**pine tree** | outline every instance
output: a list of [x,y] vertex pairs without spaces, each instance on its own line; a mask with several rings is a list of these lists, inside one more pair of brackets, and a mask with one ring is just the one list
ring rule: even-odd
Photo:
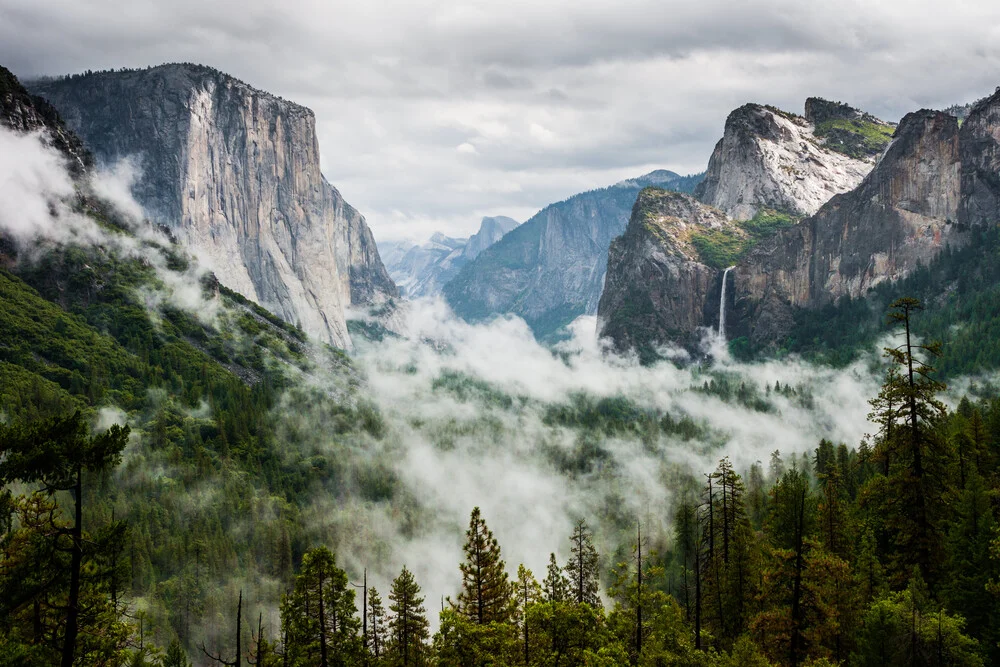
[[[804,645],[804,576],[809,545],[807,541],[815,521],[815,504],[810,494],[808,481],[801,472],[791,469],[784,474],[772,490],[771,514],[768,520],[767,530],[773,549],[771,555],[772,565],[764,580],[774,581],[773,589],[780,595],[765,595],[770,611],[764,618],[783,618],[782,626],[787,628],[788,644],[786,648],[789,664],[796,666],[802,661],[805,654]],[[779,634],[772,626],[769,634],[773,637]]]
[[28,426],[4,426],[0,432],[0,488],[18,482],[40,486],[40,493],[50,497],[60,491],[69,491],[74,499],[72,522],[57,521],[54,504],[49,516],[52,520],[40,535],[51,544],[48,551],[54,558],[67,553],[70,561],[61,565],[53,562],[37,563],[36,567],[52,566],[55,570],[41,578],[49,580],[42,589],[22,592],[25,603],[41,595],[49,599],[51,590],[65,586],[65,604],[59,606],[65,610],[60,647],[61,667],[72,667],[78,656],[78,639],[81,629],[84,607],[86,569],[93,566],[93,560],[109,548],[103,541],[90,539],[84,530],[84,475],[109,470],[117,465],[128,440],[129,428],[115,425],[101,434],[91,436],[82,414],[77,412],[69,416],[41,422]]
[[179,641],[174,640],[169,646],[162,662],[162,667],[190,667],[191,663],[189,662],[182,646]]
[[530,607],[542,600],[542,590],[532,572],[522,564],[518,568],[516,587],[517,622],[520,626],[521,636],[523,643],[523,657],[525,666],[531,664],[530,651],[531,630],[528,620]]
[[300,574],[296,576],[294,589],[284,597],[281,610],[282,622],[287,634],[286,653],[294,664],[311,664],[326,667],[351,664],[361,655],[360,626],[354,601],[354,591],[350,589],[346,573],[337,566],[334,554],[324,546],[307,551],[303,556]]
[[697,516],[697,509],[691,501],[684,501],[679,504],[675,512],[674,521],[676,553],[680,561],[682,582],[680,599],[685,611],[685,619],[690,622],[692,618],[692,606],[693,602],[692,587],[694,583],[692,579],[695,562],[699,556],[697,550],[698,535]]
[[947,444],[940,435],[940,423],[947,410],[935,396],[946,387],[931,377],[935,369],[917,355],[940,356],[940,345],[936,343],[921,345],[914,342],[911,329],[913,313],[923,308],[918,300],[902,297],[891,304],[889,320],[903,325],[905,338],[900,346],[884,349],[897,371],[889,373],[878,398],[872,400],[873,412],[870,419],[885,426],[876,446],[886,464],[889,487],[895,502],[890,520],[895,538],[895,558],[897,583],[915,564],[934,583],[940,565],[941,537],[936,511],[943,505],[942,489],[947,461]]
[[371,655],[378,659],[384,653],[385,635],[385,612],[380,595],[375,587],[368,588],[368,596],[367,600],[368,608],[368,618],[369,622],[368,631],[369,635],[367,644]]
[[756,564],[755,541],[745,505],[745,492],[742,480],[726,457],[720,461],[718,468],[708,477],[701,521],[703,529],[702,543],[705,550],[699,572],[703,586],[699,596],[704,595],[705,619],[718,637],[728,644],[734,641],[744,630],[748,619],[747,605],[754,597],[754,576]]
[[557,564],[555,553],[550,553],[549,563],[547,567],[547,574],[543,584],[543,590],[546,602],[563,602],[569,599],[569,582],[564,573],[562,568]]
[[597,552],[593,544],[592,535],[584,520],[578,521],[570,538],[571,542],[571,556],[565,568],[569,580],[572,599],[578,604],[589,604],[595,607],[601,606],[600,595],[600,582],[599,559]]
[[411,667],[424,665],[427,660],[427,643],[429,636],[429,625],[420,588],[411,572],[404,566],[399,576],[393,581],[390,596],[390,610],[393,614],[389,622],[389,635],[391,639],[388,649],[390,664],[402,667]]
[[506,623],[513,613],[513,592],[498,543],[482,518],[480,510],[477,506],[471,513],[469,528],[466,532],[465,561],[460,566],[463,582],[457,603],[458,610],[469,619],[481,625],[497,622]]

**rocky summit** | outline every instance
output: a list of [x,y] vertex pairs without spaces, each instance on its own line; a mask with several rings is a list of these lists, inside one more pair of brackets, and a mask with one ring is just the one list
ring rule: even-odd
[[[836,195],[803,220],[760,211],[763,205],[779,203],[776,198],[756,200],[752,219],[739,219],[744,201],[731,210],[736,224],[693,233],[695,253],[679,251],[684,229],[698,222],[694,210],[677,208],[673,234],[656,233],[645,222],[651,200],[640,198],[627,234],[613,243],[606,292],[600,309],[604,332],[620,347],[642,347],[672,342],[690,346],[700,327],[718,327],[723,269],[732,264],[726,301],[728,338],[745,337],[753,349],[775,348],[794,330],[797,312],[820,309],[845,297],[861,298],[882,283],[899,281],[936,258],[945,248],[960,248],[968,244],[973,232],[1000,218],[1000,189],[996,176],[1000,168],[1000,92],[975,104],[961,128],[957,118],[942,111],[923,110],[907,114],[895,128],[890,142],[880,150],[872,170],[853,188]],[[744,145],[765,145],[786,134],[788,119],[760,107],[743,107],[735,113],[741,129],[726,131],[730,138],[742,137]],[[841,121],[875,124],[880,122],[840,104],[811,101],[806,107],[817,128]],[[856,142],[844,150],[857,153],[874,150]],[[707,178],[727,173],[716,161]],[[700,195],[713,191],[711,186],[699,188]],[[627,299],[621,295],[626,288],[634,293]],[[724,185],[722,189],[733,193],[739,189]],[[727,153],[717,149],[713,159]]]
[[183,64],[87,74],[30,84],[30,90],[52,102],[101,163],[112,164],[124,159],[136,160],[141,173],[132,191],[154,221],[166,225],[209,266],[223,283],[270,308],[282,318],[335,345],[349,347],[345,307],[378,303],[395,295],[396,288],[382,264],[366,221],[321,174],[314,114],[308,109],[258,90],[212,68]]
[[778,340],[791,329],[793,308],[818,308],[843,296],[860,297],[879,282],[899,280],[920,264],[926,264],[948,244],[962,245],[965,227],[957,224],[960,193],[960,136],[957,119],[944,113],[925,110],[906,115],[899,125],[893,141],[872,173],[854,190],[834,198],[815,215],[757,245],[733,271],[736,335],[747,335],[755,344],[762,345]]
[[[815,120],[820,109],[825,113],[818,124],[809,119],[759,104],[747,104],[733,111],[727,119],[723,136],[711,155],[706,175],[694,193],[697,198],[740,220],[750,219],[762,209],[772,209],[798,216],[812,215],[832,196],[853,190],[871,169],[874,161],[871,155],[842,149],[845,140],[836,138],[842,135],[853,136],[857,133],[837,126],[852,128],[845,109],[829,110],[815,100],[807,106],[807,112]],[[878,127],[892,131],[889,126],[878,121]]]

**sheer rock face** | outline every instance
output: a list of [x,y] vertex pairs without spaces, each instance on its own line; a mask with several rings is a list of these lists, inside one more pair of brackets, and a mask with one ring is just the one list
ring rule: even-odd
[[518,224],[515,220],[504,216],[483,217],[479,230],[469,238],[463,249],[463,257],[467,260],[473,260],[482,252],[497,242],[507,233],[514,229]]
[[703,264],[691,242],[691,234],[725,228],[737,229],[725,214],[686,195],[648,187],[639,194],[624,234],[612,241],[609,252],[607,278],[598,308],[599,334],[612,340],[616,348],[644,350],[668,342],[691,348],[697,341],[698,328],[717,321],[722,271]]
[[723,138],[717,144],[710,159],[706,177],[695,190],[695,197],[739,220],[751,219],[761,208],[773,209],[800,216],[812,215],[833,196],[852,190],[872,168],[872,161],[852,158],[823,146],[813,133],[813,125],[807,119],[756,104],[748,104],[733,111],[727,119]]
[[793,308],[817,308],[845,296],[860,297],[879,282],[900,280],[920,263],[927,264],[946,244],[959,245],[965,242],[964,226],[957,224],[960,196],[960,143],[957,119],[944,113],[924,110],[904,117],[882,159],[856,190],[834,198],[813,216],[755,247],[733,272],[735,310],[733,335],[748,335],[754,343],[767,345],[779,341],[791,328]]
[[377,303],[397,293],[380,260],[374,240],[363,218],[321,174],[314,116],[310,110],[257,90],[211,68],[189,65],[167,65],[146,70],[102,73],[34,84],[33,89],[60,110],[70,127],[81,135],[100,161],[110,164],[126,158],[137,159],[142,172],[132,191],[152,219],[167,226],[212,268],[223,283],[255,300],[314,335],[339,347],[350,346],[344,314],[346,306]]
[[[844,296],[861,297],[880,282],[898,280],[935,257],[948,243],[955,247],[967,242],[970,225],[1000,220],[1000,188],[994,187],[997,180],[1000,94],[995,101],[980,104],[960,131],[956,117],[926,109],[905,116],[874,169],[854,190],[833,197],[817,213],[755,245],[730,271],[727,295],[727,336],[747,336],[757,347],[778,344],[793,328],[796,308],[817,309]],[[717,326],[722,273],[704,266],[677,241],[684,233],[655,230],[684,230],[683,224],[645,225],[638,206],[626,234],[611,245],[608,284],[600,306],[604,330],[620,346],[673,342],[689,347],[700,326]],[[692,220],[691,214],[676,213],[663,219]]]
[[974,225],[1000,223],[1000,88],[993,95],[982,100],[973,106],[961,128],[961,183],[962,193],[958,216],[959,222]]

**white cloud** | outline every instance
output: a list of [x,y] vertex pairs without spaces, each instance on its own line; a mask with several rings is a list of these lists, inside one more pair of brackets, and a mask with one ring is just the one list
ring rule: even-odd
[[[462,538],[471,508],[479,505],[501,544],[511,573],[521,561],[540,574],[550,551],[566,558],[573,518],[584,517],[597,529],[599,548],[614,548],[623,537],[605,516],[611,501],[620,515],[642,519],[651,536],[668,540],[678,469],[698,474],[712,470],[722,456],[729,454],[740,472],[778,448],[786,456],[812,451],[823,437],[855,447],[869,430],[867,398],[876,392],[879,378],[866,359],[845,370],[816,367],[793,360],[749,366],[726,360],[715,368],[765,393],[777,381],[812,393],[812,406],[771,392],[769,413],[757,411],[700,392],[708,369],[695,365],[682,369],[668,363],[643,368],[634,359],[610,354],[595,333],[595,319],[583,316],[572,325],[572,337],[554,352],[538,344],[524,321],[510,316],[474,326],[456,319],[440,300],[419,300],[404,309],[403,338],[356,346],[355,361],[365,378],[362,393],[376,402],[387,424],[384,439],[358,442],[324,441],[326,430],[300,399],[289,402],[288,420],[317,435],[318,447],[330,447],[343,466],[351,467],[345,446],[362,465],[387,460],[400,483],[392,502],[368,504],[344,492],[336,502],[320,496],[307,516],[319,534],[327,536],[345,564],[358,572],[365,566],[378,586],[388,582],[405,562],[414,572],[431,600],[457,592]],[[641,409],[688,418],[708,428],[709,437],[684,441],[664,433],[649,441],[626,433],[616,436],[563,427],[546,419],[547,409],[582,394],[598,399],[622,396]],[[449,372],[470,378],[514,400],[509,404],[465,398],[439,384]],[[555,464],[554,451],[571,459],[579,454],[583,437],[607,454],[598,468],[570,473]]]
[[[661,166],[683,173],[703,170],[729,111],[748,101],[763,101],[800,112],[805,96],[818,95],[854,103],[893,121],[917,107],[939,107],[989,94],[998,83],[1000,4],[983,2],[957,4],[944,12],[926,0],[815,2],[772,0],[751,3],[644,0],[513,0],[507,3],[416,0],[323,3],[316,0],[246,0],[237,12],[224,2],[136,0],[124,6],[111,0],[51,0],[41,3],[0,0],[0,61],[23,75],[182,61],[204,62],[315,110],[326,175],[368,219],[379,239],[408,235],[398,220],[434,220],[439,230],[459,236],[475,231],[481,211],[513,215]],[[471,186],[504,181],[518,182],[520,190],[477,189]],[[532,123],[557,135],[557,143],[540,144]],[[474,163],[454,149],[467,142],[480,151]],[[442,183],[467,185],[440,196]]]

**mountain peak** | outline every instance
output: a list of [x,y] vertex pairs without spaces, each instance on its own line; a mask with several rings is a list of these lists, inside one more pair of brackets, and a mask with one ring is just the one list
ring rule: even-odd
[[[738,219],[748,220],[763,209],[772,209],[796,216],[811,215],[833,196],[853,189],[872,168],[873,159],[862,151],[843,150],[817,135],[812,124],[805,118],[774,107],[751,103],[741,106],[729,114],[725,124],[724,135],[713,151],[705,178],[694,192],[698,198]],[[836,127],[832,128],[852,137],[850,129]],[[866,125],[857,132],[868,132],[871,128]]]
[[491,217],[487,216],[482,219],[479,231],[469,238],[463,253],[467,260],[475,259],[481,252],[501,239],[504,235],[518,226],[518,222],[506,216],[499,216]]

